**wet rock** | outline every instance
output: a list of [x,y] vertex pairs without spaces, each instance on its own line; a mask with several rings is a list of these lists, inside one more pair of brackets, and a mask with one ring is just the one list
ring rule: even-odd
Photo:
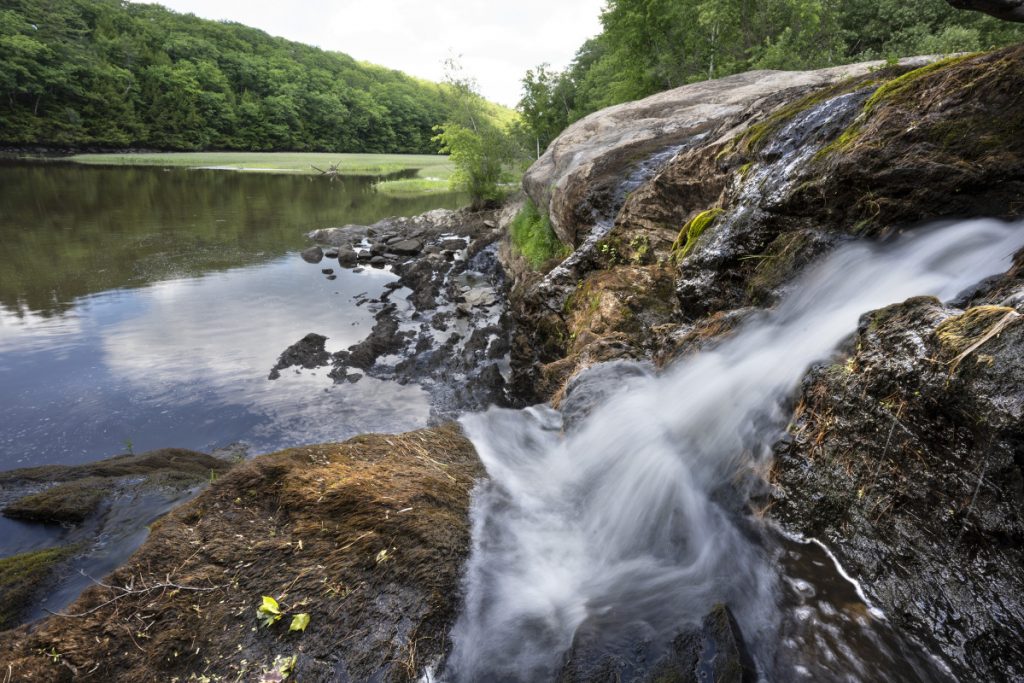
[[321,270],[322,273],[326,275],[330,275],[334,274],[334,269],[330,268],[325,268]]
[[332,274],[327,276],[326,275],[326,279],[332,281],[337,279],[337,275]]
[[338,257],[339,253],[339,249],[333,247],[324,250],[324,257],[328,259],[334,259]]
[[558,407],[562,414],[564,429],[568,432],[572,431],[596,408],[604,404],[612,397],[653,377],[653,367],[650,363],[631,361],[612,361],[593,366],[582,371],[568,382],[559,402]]
[[[157,524],[141,549],[105,582],[86,591],[68,612],[85,615],[75,619],[51,617],[29,627],[6,632],[0,643],[0,659],[15,680],[71,680],[75,670],[104,681],[184,680],[199,669],[211,678],[237,679],[239,671],[267,671],[277,657],[296,655],[293,677],[303,682],[336,681],[340,670],[351,680],[413,681],[450,646],[444,635],[424,639],[423,634],[446,634],[458,608],[461,566],[469,551],[469,494],[482,469],[471,445],[453,425],[399,435],[360,436],[342,444],[303,447],[257,458],[224,476],[192,502],[173,511]],[[288,616],[270,627],[259,625],[256,611],[262,595],[274,596]],[[287,634],[293,614],[309,614],[306,632]],[[60,667],[39,652],[60,652]],[[169,582],[189,589],[163,590]]]
[[573,124],[556,139],[537,162],[530,167],[523,179],[523,187],[537,205],[548,208],[554,230],[564,243],[578,245],[582,240],[581,230],[589,230],[595,214],[604,214],[614,200],[617,185],[639,159],[708,131],[727,129],[755,111],[763,111],[766,98],[788,92],[792,95],[867,73],[881,64],[874,62],[806,72],[756,71],[684,86],[637,101],[618,105],[596,112]]
[[[61,592],[72,597],[91,583],[88,578],[71,571],[75,558],[92,554],[100,547],[110,560],[127,557],[145,534],[145,526],[175,505],[198,493],[198,487],[231,468],[235,461],[183,449],[163,449],[138,455],[126,454],[78,466],[44,466],[0,472],[0,496],[4,516],[28,522],[65,525],[60,546],[27,553],[0,560],[0,630],[11,627],[39,612],[37,600],[46,597],[45,592],[59,585]],[[116,547],[109,547],[116,540]]]
[[387,259],[382,255],[376,255],[369,259],[369,263],[372,267],[377,268],[382,268],[387,265]]
[[281,370],[296,366],[311,369],[325,365],[330,362],[330,354],[324,349],[327,337],[314,333],[310,333],[285,350],[280,356],[277,363],[272,369],[268,378],[272,380],[279,378]]
[[358,256],[355,250],[349,247],[338,250],[337,257],[339,264],[343,267],[354,267],[358,262]]
[[371,256],[382,256],[385,252],[386,246],[381,242],[373,242],[369,248],[369,252]]
[[317,264],[324,259],[324,251],[318,246],[309,248],[301,252],[302,259],[309,263]]
[[[774,517],[802,533],[826,540],[848,571],[861,580],[869,595],[896,625],[918,638],[964,680],[1015,680],[1024,675],[1024,544],[1024,483],[1024,362],[1024,317],[1013,309],[988,304],[962,310],[924,296],[865,315],[848,357],[815,369],[805,381],[789,439],[776,446]],[[972,349],[997,324],[1001,332]]]
[[758,680],[757,670],[745,645],[739,627],[727,606],[716,605],[698,627],[685,629],[666,647],[650,642],[644,629],[638,625],[632,629],[628,626],[615,629],[615,638],[608,638],[608,630],[594,620],[583,624],[578,630],[565,664],[558,678],[559,683],[590,683],[596,681],[617,681],[641,683],[753,683]]

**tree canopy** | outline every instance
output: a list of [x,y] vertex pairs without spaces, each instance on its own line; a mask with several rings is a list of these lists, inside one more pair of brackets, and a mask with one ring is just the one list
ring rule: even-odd
[[0,144],[86,147],[139,147],[179,150],[213,149],[415,153],[436,152],[432,127],[449,117],[443,86],[412,78],[399,72],[356,61],[349,56],[288,41],[236,23],[214,22],[172,12],[162,7],[111,0],[5,0],[0,11]]
[[853,62],[923,54],[982,50],[1024,40],[1024,28],[983,15],[959,11],[941,0],[609,0],[601,16],[603,31],[580,47],[568,69],[557,73],[544,64],[527,72],[523,80],[523,96],[519,106],[525,124],[541,146],[546,146],[566,125],[598,109],[692,82],[763,68],[785,70],[819,68]]

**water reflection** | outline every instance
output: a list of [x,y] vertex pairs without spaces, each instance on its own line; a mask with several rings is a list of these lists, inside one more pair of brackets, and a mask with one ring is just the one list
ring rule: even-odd
[[412,215],[438,207],[454,207],[465,203],[461,194],[447,194],[416,197],[392,197],[374,192],[368,178],[341,178],[333,182],[321,177],[159,168],[91,167],[50,163],[0,162],[0,239],[4,245],[0,265],[0,303],[18,315],[37,313],[51,315],[68,311],[81,296],[116,288],[134,287],[161,280],[201,275],[214,270],[265,262],[300,247],[303,233],[314,228],[351,223],[370,223],[390,215]]
[[136,451],[171,446],[205,449],[244,440],[256,453],[304,443],[343,439],[360,432],[406,430],[427,423],[427,397],[419,387],[391,385],[367,377],[355,384],[334,385],[324,371],[285,372],[278,381],[267,381],[267,373],[282,350],[312,330],[329,337],[328,350],[338,350],[364,337],[372,325],[372,314],[352,299],[363,291],[376,296],[393,275],[371,269],[359,274],[337,268],[338,279],[330,281],[294,253],[304,245],[303,232],[320,226],[372,222],[388,215],[415,213],[460,201],[454,196],[396,200],[371,192],[366,180],[327,181],[319,178],[142,168],[88,168],[59,165],[0,164],[0,237],[5,243],[0,266],[0,469],[48,463],[76,464],[123,451],[128,440]]

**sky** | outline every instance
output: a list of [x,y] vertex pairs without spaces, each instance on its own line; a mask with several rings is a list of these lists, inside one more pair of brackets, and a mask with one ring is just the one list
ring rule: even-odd
[[599,14],[606,0],[518,0],[514,4],[492,0],[292,0],[288,3],[247,0],[153,0],[171,9],[209,19],[236,21],[291,40],[349,54],[357,60],[371,62],[436,82],[444,78],[444,59],[458,57],[467,76],[475,78],[484,97],[507,106],[514,106],[520,98],[521,79],[527,69],[546,62],[559,69],[567,65],[582,42],[600,31]]

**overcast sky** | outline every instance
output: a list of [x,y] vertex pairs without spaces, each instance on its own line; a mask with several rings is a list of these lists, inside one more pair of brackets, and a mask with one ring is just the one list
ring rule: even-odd
[[170,9],[211,19],[236,21],[293,40],[349,54],[355,59],[379,64],[434,81],[443,79],[443,61],[449,56],[460,56],[466,74],[477,79],[483,96],[512,107],[520,97],[520,80],[526,69],[547,61],[557,68],[565,67],[584,40],[600,32],[599,14],[606,0],[518,0],[512,3],[489,0],[297,0],[272,2],[248,0],[157,0]]

